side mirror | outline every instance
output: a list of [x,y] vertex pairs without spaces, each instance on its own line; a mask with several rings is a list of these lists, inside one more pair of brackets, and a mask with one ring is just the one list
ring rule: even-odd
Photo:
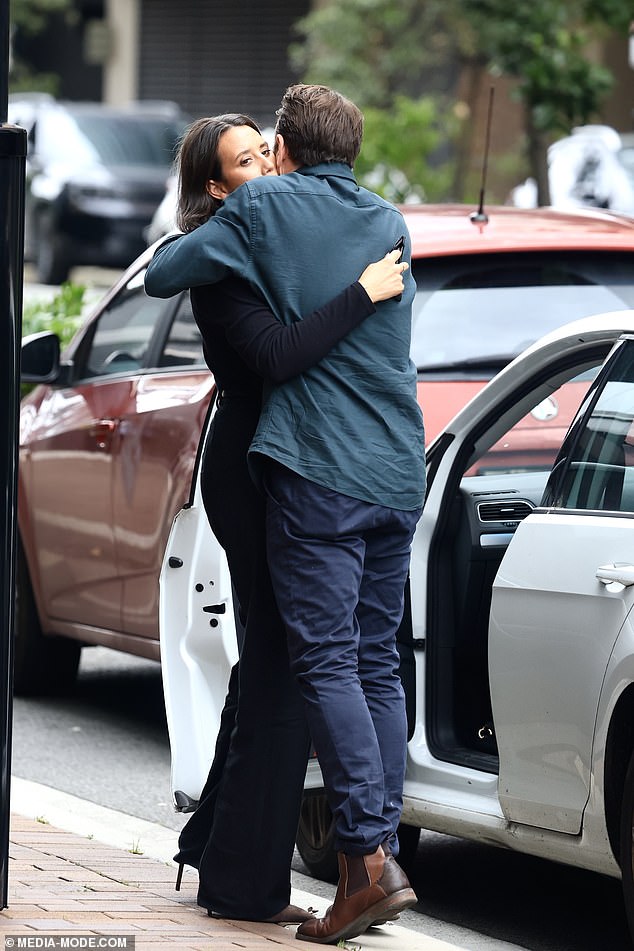
[[47,383],[54,382],[60,375],[60,341],[57,335],[49,331],[45,331],[24,337],[22,341],[21,352],[21,383]]

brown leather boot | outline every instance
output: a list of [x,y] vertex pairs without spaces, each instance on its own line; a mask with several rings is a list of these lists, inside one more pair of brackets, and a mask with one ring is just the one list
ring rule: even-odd
[[385,921],[416,903],[417,898],[405,874],[391,854],[386,855],[381,845],[371,855],[357,856],[338,853],[340,878],[334,903],[322,919],[309,920],[300,925],[295,936],[300,939],[326,944],[355,937],[362,933],[379,920]]

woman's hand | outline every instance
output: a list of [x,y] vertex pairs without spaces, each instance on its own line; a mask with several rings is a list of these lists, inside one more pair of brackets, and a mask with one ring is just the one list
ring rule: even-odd
[[396,261],[402,252],[396,249],[387,253],[382,260],[374,262],[367,267],[359,278],[359,282],[363,287],[373,303],[391,298],[402,293],[404,288],[402,274],[408,267],[408,263]]

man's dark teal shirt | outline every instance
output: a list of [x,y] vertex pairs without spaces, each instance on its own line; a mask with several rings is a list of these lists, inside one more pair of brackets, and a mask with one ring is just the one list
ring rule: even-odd
[[[256,287],[279,319],[288,324],[322,305],[360,277],[367,264],[384,256],[402,235],[406,239],[404,259],[410,261],[410,239],[402,214],[393,205],[357,185],[350,168],[344,164],[326,163],[281,176],[264,176],[244,183],[226,199],[219,211],[203,225],[157,250],[144,280],[149,295],[166,298],[188,287],[214,283],[233,273]],[[421,507],[425,489],[424,438],[422,415],[416,400],[416,371],[409,358],[414,280],[407,270],[403,298],[377,303],[377,311],[346,337],[318,365],[276,388],[267,386],[259,425],[249,453],[254,472],[261,455],[272,458],[310,480],[354,498],[403,510]]]

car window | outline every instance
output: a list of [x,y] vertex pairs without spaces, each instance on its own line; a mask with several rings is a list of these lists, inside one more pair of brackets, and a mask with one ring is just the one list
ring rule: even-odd
[[159,360],[159,367],[173,367],[205,364],[202,343],[202,338],[194,319],[190,301],[189,294],[184,294],[182,298],[172,324],[164,347]]
[[549,471],[554,464],[570,426],[577,413],[580,404],[600,370],[600,364],[567,381],[538,403],[521,419],[472,463],[466,474],[470,476],[486,476],[494,474],[539,471]]
[[173,161],[178,138],[185,124],[174,120],[140,115],[121,116],[93,113],[79,113],[74,115],[63,109],[53,109],[43,113],[38,121],[35,133],[35,142],[38,153],[48,162],[68,161],[68,156],[72,156],[74,165],[88,165],[98,162],[108,165],[143,166],[154,166],[168,169]]
[[137,115],[123,116],[78,115],[73,118],[79,134],[87,139],[93,146],[100,160],[106,165],[152,165],[162,167],[169,167],[173,161],[177,142],[184,129],[184,123],[163,118]]
[[577,510],[634,512],[634,341],[628,341],[618,352],[591,403],[591,408],[586,409],[586,416],[570,434],[568,444],[549,482],[544,498],[545,505]]
[[118,294],[96,323],[88,349],[77,368],[80,375],[85,378],[110,374],[136,372],[142,368],[154,334],[167,305],[165,301],[147,296],[141,283],[134,278],[125,290]]
[[418,288],[413,307],[411,358],[420,371],[436,372],[449,369],[498,369],[505,365],[539,337],[568,322],[597,313],[634,308],[634,254],[613,252],[562,252],[465,255],[447,259],[433,258],[412,261],[413,272]]

